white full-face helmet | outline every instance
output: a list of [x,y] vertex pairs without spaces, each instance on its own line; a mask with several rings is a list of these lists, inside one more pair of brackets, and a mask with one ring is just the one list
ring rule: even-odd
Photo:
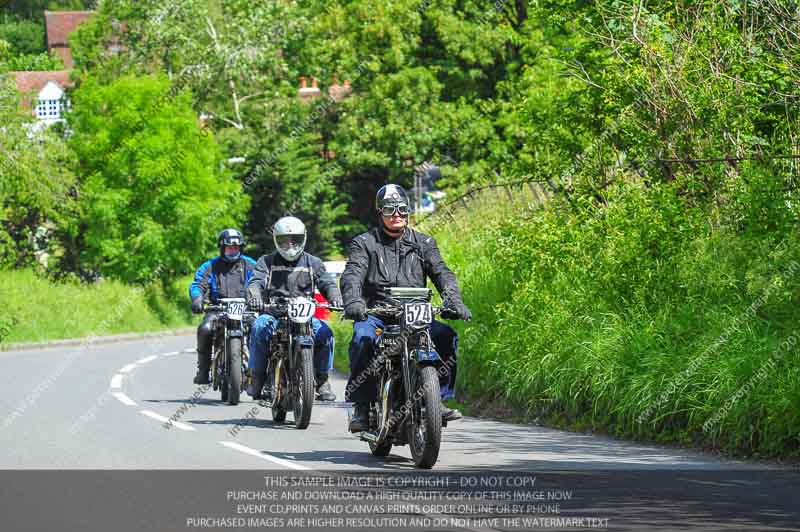
[[307,235],[305,226],[302,221],[295,217],[289,216],[278,219],[273,228],[273,238],[277,251],[282,257],[288,261],[295,261],[302,253],[305,247]]

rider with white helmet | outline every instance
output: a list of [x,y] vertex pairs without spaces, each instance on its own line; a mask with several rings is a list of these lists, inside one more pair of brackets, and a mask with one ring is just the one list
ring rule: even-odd
[[[278,220],[272,229],[276,252],[259,258],[254,272],[247,286],[247,299],[252,306],[259,307],[270,300],[303,296],[312,299],[316,287],[333,306],[342,306],[342,298],[335,279],[328,275],[321,259],[304,251],[307,238],[306,227],[297,217],[287,216]],[[253,376],[253,388],[247,391],[255,398],[260,398],[266,378],[268,347],[278,323],[277,318],[265,313],[257,319],[251,328],[249,365]],[[313,318],[312,325],[314,336],[314,366],[318,399],[332,402],[335,398],[327,379],[332,366],[332,350],[333,334],[329,326],[323,321]]]

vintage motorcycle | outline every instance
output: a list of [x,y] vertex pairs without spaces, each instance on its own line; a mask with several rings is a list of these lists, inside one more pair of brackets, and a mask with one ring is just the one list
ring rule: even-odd
[[[315,394],[315,385],[313,361],[314,340],[312,321],[318,303],[303,296],[266,303],[260,310],[270,314],[278,320],[278,324],[270,342],[270,350],[267,369],[267,396],[270,400],[273,420],[276,424],[284,422],[288,411],[292,410],[296,429],[306,429],[310,423]],[[340,310],[327,305],[321,305],[332,310]]]
[[211,372],[213,390],[220,390],[222,401],[230,405],[238,405],[242,388],[247,384],[246,370],[248,363],[249,353],[246,339],[249,335],[249,322],[256,314],[246,310],[246,303],[244,298],[222,298],[215,304],[206,305],[205,312],[212,311],[219,312],[219,317],[216,321],[216,325],[213,335],[213,352]]
[[375,356],[371,367],[377,379],[379,394],[378,401],[370,405],[370,430],[356,434],[362,440],[368,442],[373,455],[383,457],[389,454],[393,445],[409,445],[416,467],[431,469],[438,459],[443,427],[439,380],[440,372],[446,369],[434,346],[429,329],[435,315],[441,314],[444,309],[431,306],[431,290],[427,288],[389,288],[385,290],[388,303],[366,311],[381,319],[386,325],[377,338]]

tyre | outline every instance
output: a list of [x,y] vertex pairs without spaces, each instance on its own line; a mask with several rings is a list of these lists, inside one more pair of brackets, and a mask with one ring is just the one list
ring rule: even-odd
[[435,368],[431,366],[417,368],[415,378],[411,388],[413,397],[418,398],[412,407],[415,422],[408,421],[408,439],[412,457],[417,467],[430,470],[437,461],[441,443],[442,421],[441,402],[438,375]]
[[239,404],[242,380],[242,339],[238,337],[232,337],[228,339],[227,352],[228,358],[226,366],[227,401],[228,405],[235,405]]
[[297,429],[305,429],[309,426],[315,396],[313,358],[312,349],[308,347],[302,347],[298,359],[298,365],[294,370],[294,399],[293,403],[295,424]]

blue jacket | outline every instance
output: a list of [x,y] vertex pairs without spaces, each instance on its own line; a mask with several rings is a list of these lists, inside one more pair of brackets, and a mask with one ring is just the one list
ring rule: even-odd
[[238,260],[232,263],[224,260],[219,256],[213,258],[203,263],[196,272],[195,277],[189,288],[189,294],[191,299],[202,296],[212,302],[222,298],[245,297],[245,289],[253,273],[256,263],[254,259],[243,254]]

